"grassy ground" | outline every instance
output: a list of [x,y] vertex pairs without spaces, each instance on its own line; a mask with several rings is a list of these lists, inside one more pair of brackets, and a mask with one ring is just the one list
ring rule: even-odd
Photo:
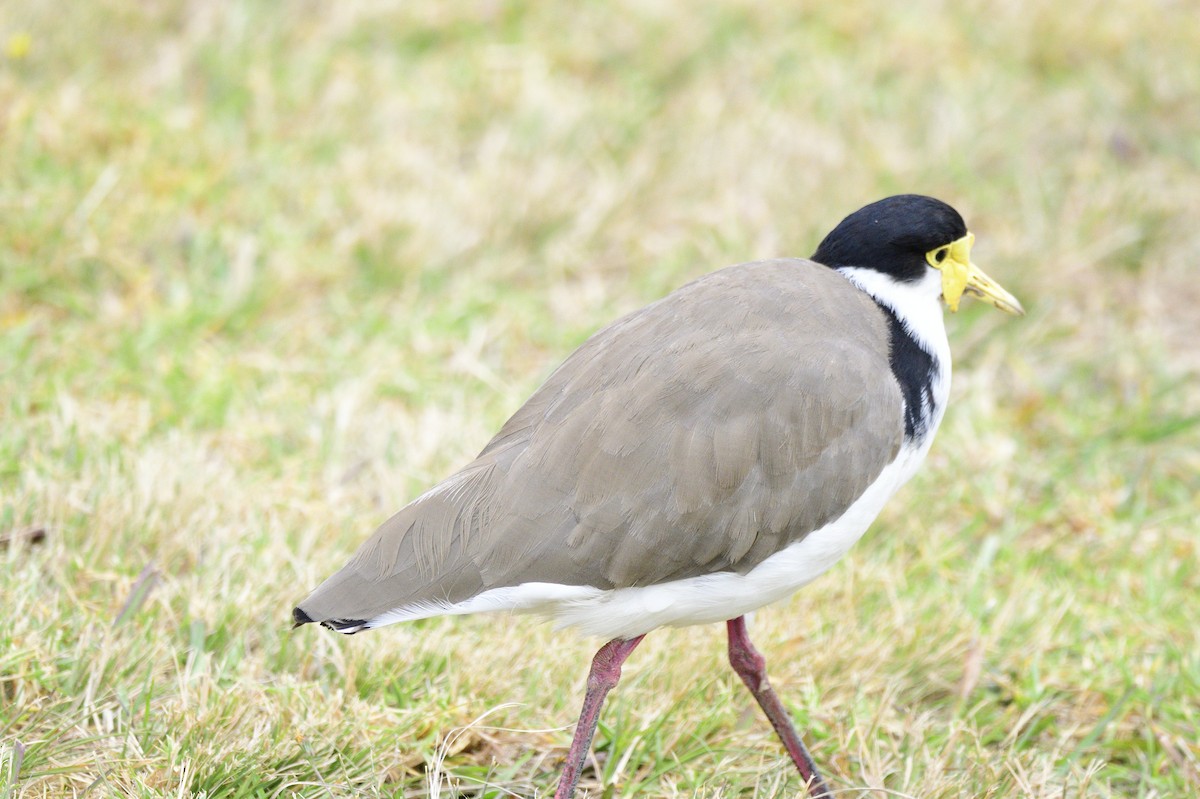
[[[1186,2],[748,3],[150,3],[116,0],[71,5],[2,1],[0,5],[0,733],[0,794],[11,796],[419,796],[430,790],[547,796],[569,738],[593,644],[516,617],[432,620],[347,639],[310,628],[289,632],[288,610],[388,514],[476,451],[560,359],[602,323],[720,265],[778,254],[805,255],[842,215],[885,194],[916,190],[952,201],[977,233],[976,258],[1032,311],[1021,321],[969,303],[948,323],[957,359],[954,401],[928,464],[846,561],[792,601],[759,612],[755,629],[775,681],[841,796],[1182,797],[1200,794],[1200,293],[1194,272],[1200,259],[1200,18]],[[603,796],[794,796],[800,785],[724,660],[722,629],[656,632],[634,656],[604,715],[584,789]]]

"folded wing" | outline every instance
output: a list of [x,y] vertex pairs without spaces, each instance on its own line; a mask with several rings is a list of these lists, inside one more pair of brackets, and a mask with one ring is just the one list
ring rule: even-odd
[[296,611],[298,621],[332,621],[350,627],[399,608],[444,608],[490,590],[534,582],[607,589],[649,585],[720,571],[744,571],[841,515],[898,453],[903,438],[902,395],[888,364],[888,325],[873,301],[832,270],[804,260],[784,259],[741,265],[710,274],[599,331],[565,361],[470,464],[415,500],[382,525],[344,568],[319,587]]

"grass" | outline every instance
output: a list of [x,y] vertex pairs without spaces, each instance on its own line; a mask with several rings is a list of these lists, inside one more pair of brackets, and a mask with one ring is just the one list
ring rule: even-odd
[[[1182,2],[987,3],[516,3],[141,3],[110,0],[73,6],[69,20],[51,4],[0,2],[0,796],[301,796],[550,795],[594,645],[521,618],[483,617],[413,623],[350,639],[288,625],[288,610],[390,512],[472,455],[560,359],[600,325],[719,265],[779,254],[805,255],[842,215],[885,194],[916,190],[952,201],[978,234],[977,259],[1032,311],[1019,322],[970,303],[948,322],[957,363],[953,403],[928,464],[842,565],[791,601],[759,612],[755,630],[773,677],[840,796],[1179,797],[1200,793],[1200,388],[1200,298],[1193,270],[1200,259],[1200,19]],[[592,796],[794,796],[799,783],[723,658],[723,631],[705,627],[651,634],[606,708],[583,788]]]

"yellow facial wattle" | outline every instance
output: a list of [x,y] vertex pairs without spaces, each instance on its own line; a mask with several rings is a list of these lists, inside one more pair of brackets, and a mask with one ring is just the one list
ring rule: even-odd
[[974,240],[974,235],[968,232],[965,236],[947,245],[930,250],[925,256],[930,266],[942,272],[943,299],[952,312],[956,312],[962,295],[968,292],[1004,311],[1021,316],[1025,313],[1018,300],[971,262],[970,253]]

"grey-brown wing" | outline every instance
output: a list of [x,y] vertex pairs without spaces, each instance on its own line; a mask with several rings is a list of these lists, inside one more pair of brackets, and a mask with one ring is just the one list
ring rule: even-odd
[[747,571],[777,551],[841,515],[897,454],[902,438],[902,397],[888,366],[888,331],[883,317],[872,301],[831,270],[806,261],[780,260],[741,265],[708,275],[597,333],[563,363],[501,430],[475,461],[385,523],[350,562],[300,606],[313,618],[369,619],[395,607],[425,602],[459,602],[487,589],[535,581],[606,588],[652,584],[718,571]]

